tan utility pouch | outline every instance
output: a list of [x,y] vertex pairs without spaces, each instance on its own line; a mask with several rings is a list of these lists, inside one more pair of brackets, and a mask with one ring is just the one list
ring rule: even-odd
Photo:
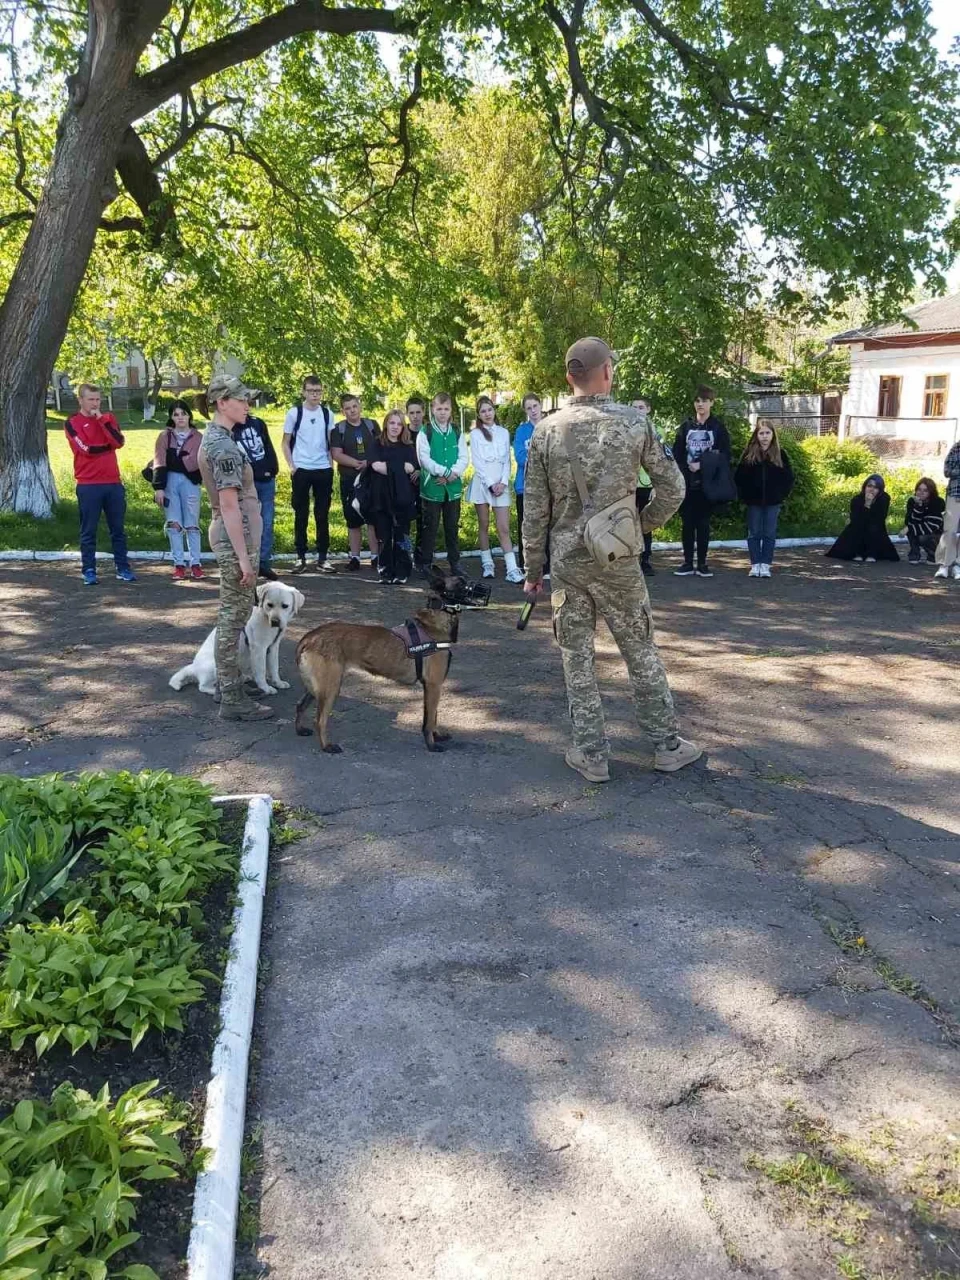
[[635,492],[595,512],[571,432],[565,427],[563,433],[565,445],[586,520],[583,533],[584,545],[597,564],[606,567],[639,556],[641,536],[637,514]]

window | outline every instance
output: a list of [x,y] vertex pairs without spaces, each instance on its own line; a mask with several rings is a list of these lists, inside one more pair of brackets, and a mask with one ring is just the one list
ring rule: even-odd
[[949,375],[932,375],[926,377],[925,382],[923,408],[923,418],[941,418],[946,416],[946,406],[949,381]]
[[878,418],[897,418],[899,414],[901,378],[894,376],[880,376],[879,402],[877,414]]

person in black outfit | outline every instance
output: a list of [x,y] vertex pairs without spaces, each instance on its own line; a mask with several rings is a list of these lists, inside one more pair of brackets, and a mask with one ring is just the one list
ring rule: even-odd
[[[649,475],[641,467],[635,492],[636,506],[639,515],[648,504],[653,496],[653,490]],[[644,577],[653,577],[656,572],[651,563],[652,543],[652,532],[648,531],[643,534],[643,551],[640,558],[640,566]],[[645,419],[649,419],[652,413],[652,406],[648,399],[641,397],[631,402],[633,408],[638,409]]]
[[899,555],[886,532],[886,519],[889,512],[890,498],[886,492],[883,478],[875,473],[866,479],[860,493],[850,501],[850,521],[834,544],[825,554],[836,559],[872,562],[880,560],[899,561]]
[[[701,385],[697,390],[694,402],[695,415],[681,425],[674,442],[673,455],[686,481],[687,491],[680,509],[682,524],[683,563],[674,573],[679,576],[713,577],[707,561],[710,534],[710,521],[713,505],[702,492],[701,455],[710,449],[724,454],[729,464],[731,453],[730,437],[725,424],[711,413],[716,394],[709,386]],[[693,562],[696,548],[696,568]]]
[[910,548],[908,558],[910,563],[919,564],[924,552],[928,563],[935,563],[935,552],[943,532],[945,503],[939,495],[936,483],[931,479],[924,477],[917,483],[913,496],[908,498],[906,503],[905,526],[901,533],[908,538]]
[[[411,446],[416,450],[417,435],[422,427],[426,414],[426,401],[419,396],[411,396],[406,402],[406,417]],[[421,550],[423,513],[418,487],[417,500],[417,509],[415,521],[415,540],[413,544],[413,560],[414,566],[419,568],[422,562]]]
[[[342,509],[348,532],[349,548],[348,571],[358,571],[361,565],[363,519],[352,505],[357,476],[367,468],[371,449],[378,433],[377,422],[362,415],[359,397],[346,392],[339,398],[344,418],[336,424],[330,439],[332,457],[338,468]],[[368,525],[367,530],[373,567],[378,568],[376,537],[373,527]]]
[[232,433],[234,439],[246,455],[253,469],[255,486],[260,503],[263,528],[259,556],[259,576],[270,581],[277,580],[277,574],[271,569],[274,535],[276,479],[279,467],[278,457],[265,421],[250,413],[244,422],[234,426]]
[[762,420],[756,426],[735,472],[735,481],[740,499],[747,507],[747,540],[751,566],[748,576],[770,578],[781,506],[793,487],[794,479],[788,455],[781,447],[775,431],[769,422]]
[[417,460],[402,410],[393,409],[385,417],[379,438],[372,443],[369,455],[370,468],[368,506],[372,515],[379,548],[378,563],[378,581],[382,584],[406,583],[412,568],[408,536],[411,522],[417,514]]

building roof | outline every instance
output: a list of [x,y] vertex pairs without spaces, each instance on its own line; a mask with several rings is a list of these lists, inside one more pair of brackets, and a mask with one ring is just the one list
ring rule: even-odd
[[960,333],[960,292],[920,303],[904,310],[903,316],[908,317],[912,324],[901,318],[890,323],[849,330],[832,336],[829,342],[843,344],[855,342],[894,339],[901,337],[916,337],[922,334]]

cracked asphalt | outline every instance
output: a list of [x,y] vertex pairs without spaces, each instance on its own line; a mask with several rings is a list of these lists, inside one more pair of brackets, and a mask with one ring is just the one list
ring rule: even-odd
[[[686,732],[706,747],[704,763],[667,778],[650,772],[647,748],[636,738],[624,673],[606,632],[597,639],[613,750],[613,781],[591,788],[566,769],[565,703],[548,607],[537,610],[527,633],[514,629],[519,597],[501,581],[488,612],[467,614],[441,708],[453,749],[431,756],[421,746],[417,694],[363,676],[349,676],[333,720],[344,755],[330,758],[292,732],[298,695],[292,643],[280,670],[296,686],[275,699],[277,719],[264,725],[224,725],[195,690],[175,694],[165,683],[213,623],[216,584],[172,584],[166,568],[144,568],[137,586],[81,587],[73,567],[46,564],[0,565],[5,688],[0,703],[1,768],[22,774],[78,767],[143,767],[188,771],[227,791],[269,790],[303,837],[274,852],[252,1121],[263,1134],[260,1234],[242,1273],[286,1280],[713,1280],[714,1277],[960,1276],[960,590],[936,588],[927,571],[901,565],[834,565],[815,551],[786,552],[772,581],[748,580],[738,558],[721,555],[713,581],[673,579],[665,564],[652,586],[654,613]],[[308,578],[294,635],[333,617],[391,623],[413,611],[423,594],[412,586],[385,593],[369,580]],[[782,1176],[801,1155],[830,1167],[846,1181],[841,1193]]]

